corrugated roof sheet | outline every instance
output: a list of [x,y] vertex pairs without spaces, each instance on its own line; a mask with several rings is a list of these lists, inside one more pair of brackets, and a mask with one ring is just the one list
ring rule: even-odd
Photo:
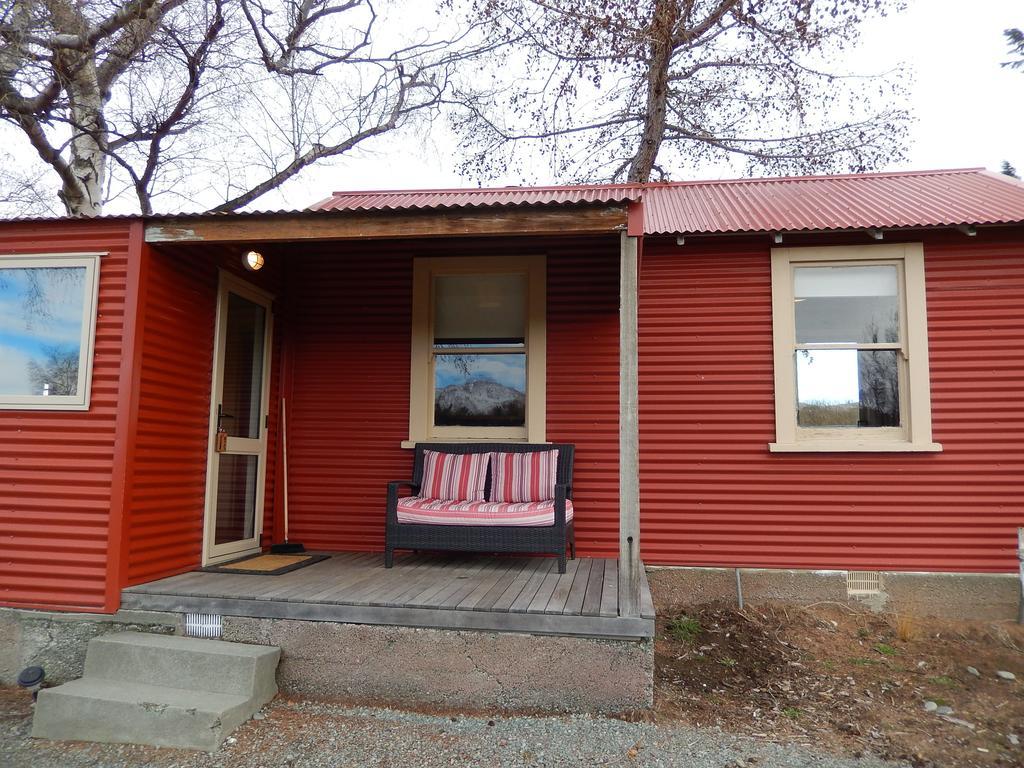
[[[215,217],[268,217],[296,215],[342,215],[350,211],[436,210],[489,207],[578,205],[641,202],[645,234],[696,234],[806,231],[1024,223],[1024,183],[980,168],[963,169],[867,174],[631,184],[611,184],[473,189],[401,190],[338,192],[303,211],[262,211],[112,216],[102,218],[159,220]],[[48,220],[24,218],[15,221]]]
[[484,189],[397,190],[381,191],[341,191],[312,206],[311,210],[360,210],[364,211],[459,208],[501,206],[606,203],[626,202],[639,199],[644,186],[633,184],[605,184],[595,185],[523,187],[511,187]]
[[646,233],[709,233],[851,229],[871,227],[891,228],[972,224],[1014,223],[1024,221],[1024,183],[980,169],[963,170],[683,183],[648,186],[643,197]]
[[642,201],[645,234],[677,234],[766,232],[1024,223],[1024,183],[979,168],[967,169],[870,174],[612,185],[484,189],[339,192],[312,207],[316,210],[390,210],[522,205],[545,205]]

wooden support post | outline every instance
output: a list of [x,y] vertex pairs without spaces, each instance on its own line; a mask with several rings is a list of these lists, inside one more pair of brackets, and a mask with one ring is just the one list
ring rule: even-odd
[[619,429],[620,433],[619,486],[620,515],[619,528],[620,548],[618,572],[619,576],[619,616],[635,617],[640,615],[640,597],[642,580],[640,555],[639,493],[638,378],[638,239],[623,232],[621,236],[620,263],[620,402]]

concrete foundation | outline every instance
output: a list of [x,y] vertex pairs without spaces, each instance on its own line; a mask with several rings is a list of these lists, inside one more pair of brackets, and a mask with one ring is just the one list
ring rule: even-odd
[[224,617],[224,640],[277,646],[282,649],[277,682],[282,693],[304,697],[323,698],[381,706],[443,708],[467,711],[622,712],[650,707],[653,702],[653,642],[649,640],[615,640],[474,631],[463,631],[235,617]]
[[172,635],[180,632],[181,614],[137,611],[120,611],[114,615],[78,613],[66,613],[0,608],[0,684],[12,685],[16,683],[18,673],[27,666],[39,665],[45,669],[47,682],[51,684],[64,683],[82,676],[88,643],[92,638],[116,632],[133,631]]
[[[937,573],[882,572],[882,589],[877,595],[847,597],[846,573],[842,571],[810,571],[763,569],[740,569],[744,599],[751,602],[776,600],[805,605],[825,601],[864,605],[874,610],[953,619],[982,620],[1016,620],[1019,597],[1019,580],[1015,574]],[[674,602],[692,604],[718,600],[736,601],[736,582],[734,569],[702,568],[648,568],[649,578],[656,605],[660,609]]]

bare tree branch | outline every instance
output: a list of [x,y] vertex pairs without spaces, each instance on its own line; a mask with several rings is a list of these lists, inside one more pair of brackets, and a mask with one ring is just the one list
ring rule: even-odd
[[[902,0],[836,0],[826,3],[769,0],[753,3],[736,0],[486,0],[468,9],[469,18],[488,21],[494,38],[503,38],[522,58],[530,77],[504,80],[502,67],[489,72],[500,81],[489,103],[478,102],[453,116],[453,125],[473,151],[462,169],[486,177],[505,174],[525,156],[533,165],[538,152],[546,154],[556,174],[571,179],[645,181],[658,172],[745,157],[748,172],[866,170],[900,157],[908,124],[898,72],[871,77],[823,71],[820,63],[855,42],[863,19],[902,8]],[[738,136],[764,137],[762,144],[732,139]]]

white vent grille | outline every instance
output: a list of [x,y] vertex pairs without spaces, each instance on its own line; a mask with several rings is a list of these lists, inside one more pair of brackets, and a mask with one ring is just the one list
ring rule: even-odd
[[223,633],[223,627],[222,616],[218,615],[213,615],[193,613],[186,613],[184,623],[184,634],[188,637],[220,639]]
[[875,595],[880,593],[882,589],[882,581],[880,572],[862,571],[847,571],[847,592],[848,596],[852,596]]

